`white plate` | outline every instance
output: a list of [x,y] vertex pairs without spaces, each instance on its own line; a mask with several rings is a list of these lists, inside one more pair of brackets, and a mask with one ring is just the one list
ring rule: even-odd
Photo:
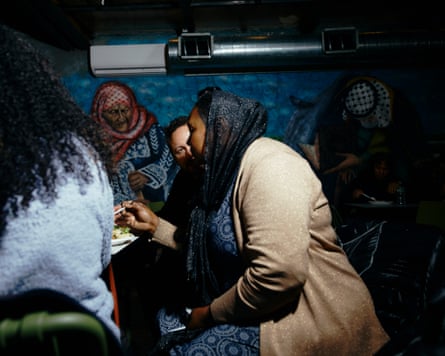
[[374,205],[390,205],[394,203],[391,201],[381,201],[375,200],[377,201],[370,201],[367,203]]
[[114,239],[112,239],[112,246],[118,246],[132,241],[133,240],[133,236],[127,236],[129,237],[125,237]]

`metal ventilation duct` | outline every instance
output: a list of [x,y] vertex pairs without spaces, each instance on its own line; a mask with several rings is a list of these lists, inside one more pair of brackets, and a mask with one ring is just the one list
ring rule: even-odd
[[[293,71],[313,69],[333,69],[369,66],[378,67],[411,65],[420,66],[445,65],[445,31],[425,32],[419,31],[399,33],[383,32],[359,32],[354,28],[328,28],[317,34],[305,35],[278,35],[234,36],[201,34],[208,39],[207,48],[203,43],[206,39],[197,39],[200,35],[174,38],[169,40],[167,47],[168,56],[167,61],[168,73],[180,73],[192,75],[207,74],[282,71]],[[200,45],[195,57],[189,51],[185,57],[181,52],[181,48],[193,48],[193,44],[185,43],[189,38]],[[202,47],[207,56],[202,56]]]

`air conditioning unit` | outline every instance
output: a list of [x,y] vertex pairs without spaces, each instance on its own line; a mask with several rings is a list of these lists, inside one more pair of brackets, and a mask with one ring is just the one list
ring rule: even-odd
[[90,46],[89,56],[91,72],[95,77],[124,76],[166,74],[166,44],[132,44],[130,45],[96,45]]

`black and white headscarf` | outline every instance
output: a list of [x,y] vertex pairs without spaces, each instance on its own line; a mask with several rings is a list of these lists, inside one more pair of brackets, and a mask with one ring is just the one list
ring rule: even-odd
[[[198,205],[192,212],[189,224],[189,244],[187,258],[187,270],[191,286],[201,304],[208,304],[220,294],[218,286],[208,260],[207,245],[207,228],[209,215],[213,211],[217,211],[231,186],[238,171],[240,162],[248,146],[256,139],[264,135],[267,125],[267,113],[264,107],[258,102],[254,100],[240,97],[224,91],[216,90],[212,94],[211,102],[207,118],[203,118],[206,124],[205,159],[205,170],[203,184]],[[196,105],[199,109],[201,98]]]
[[385,127],[389,125],[392,119],[392,95],[390,90],[388,87],[378,80],[373,78],[364,78],[356,81],[352,84],[347,89],[343,97],[343,107],[344,105],[343,116],[344,119],[352,118],[360,120],[361,125],[366,128],[381,127]]

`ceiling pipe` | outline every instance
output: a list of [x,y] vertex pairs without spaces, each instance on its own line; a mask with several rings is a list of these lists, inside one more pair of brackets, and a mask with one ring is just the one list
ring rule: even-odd
[[182,53],[181,36],[169,40],[167,46],[167,65],[168,73],[182,73],[186,75],[281,71],[293,71],[313,69],[331,69],[370,66],[399,66],[408,65],[425,66],[438,65],[443,66],[445,62],[445,31],[419,31],[399,33],[385,32],[359,32],[354,28],[325,29],[318,34],[298,35],[276,35],[236,36],[200,34],[209,38],[208,51],[208,57],[199,53],[195,56]]

